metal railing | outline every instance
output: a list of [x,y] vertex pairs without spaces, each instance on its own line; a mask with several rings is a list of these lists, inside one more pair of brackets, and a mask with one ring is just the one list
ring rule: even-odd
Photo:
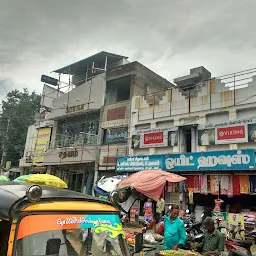
[[53,143],[52,148],[59,148],[68,147],[72,147],[81,146],[79,147],[88,146],[96,146],[98,141],[98,135],[90,134],[84,134],[84,135],[76,137],[68,137],[64,135],[58,135],[56,136],[57,140]]

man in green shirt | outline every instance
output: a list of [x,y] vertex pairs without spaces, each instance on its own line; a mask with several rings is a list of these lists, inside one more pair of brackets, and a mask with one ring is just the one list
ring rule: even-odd
[[224,236],[219,230],[215,229],[215,227],[213,219],[211,217],[207,217],[204,221],[203,224],[206,230],[204,240],[200,245],[201,250],[202,248],[203,256],[209,256],[214,255],[219,256],[224,250]]

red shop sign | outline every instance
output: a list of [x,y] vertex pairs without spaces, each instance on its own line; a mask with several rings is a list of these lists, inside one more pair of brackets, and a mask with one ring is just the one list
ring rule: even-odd
[[152,133],[144,134],[144,144],[155,144],[164,143],[164,132],[156,132]]
[[241,126],[233,126],[229,127],[217,128],[217,140],[221,141],[224,140],[231,140],[242,139],[246,138],[246,129],[244,125],[239,125]]

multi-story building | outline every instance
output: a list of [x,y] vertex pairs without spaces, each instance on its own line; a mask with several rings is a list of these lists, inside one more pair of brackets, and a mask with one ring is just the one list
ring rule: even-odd
[[255,78],[256,70],[249,70],[217,78],[211,78],[211,73],[202,66],[191,70],[189,75],[175,79],[176,87],[163,91],[150,94],[146,96],[140,95],[133,97],[131,105],[131,139],[129,145],[129,155],[117,159],[117,171],[125,173],[147,169],[162,169],[167,171],[176,172],[182,175],[191,175],[195,178],[212,178],[211,184],[215,184],[214,180],[218,183],[214,191],[201,191],[199,187],[193,189],[189,191],[216,194],[219,187],[218,182],[222,182],[222,193],[229,193],[223,189],[225,179],[227,188],[230,183],[234,188],[238,184],[230,182],[236,180],[238,174],[244,174],[247,180],[247,192],[240,192],[244,194],[256,193],[253,189],[254,185],[248,183],[248,178],[252,179],[256,178],[255,164],[256,134],[256,97],[255,90],[256,82]]
[[[54,123],[51,129],[51,134],[49,145],[40,156],[36,157],[33,162],[46,167],[47,172],[58,176],[65,180],[68,184],[70,189],[84,192],[91,193],[93,183],[101,176],[114,175],[116,167],[116,158],[123,155],[124,156],[128,154],[128,148],[127,144],[129,140],[131,111],[131,98],[138,95],[145,95],[151,92],[168,89],[174,86],[172,84],[138,62],[129,62],[127,57],[105,52],[101,52],[78,62],[56,70],[54,72],[59,74],[61,79],[62,74],[70,76],[69,83],[66,88],[67,92],[53,100],[50,118]],[[44,144],[41,140],[38,144]],[[49,139],[49,136],[42,137]],[[45,94],[44,98],[49,98]]]

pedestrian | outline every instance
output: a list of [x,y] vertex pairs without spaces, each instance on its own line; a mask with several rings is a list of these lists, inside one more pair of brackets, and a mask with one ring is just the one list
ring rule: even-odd
[[204,238],[204,241],[200,244],[198,248],[199,250],[201,249],[203,253],[203,256],[209,256],[214,255],[219,256],[224,250],[224,236],[220,231],[215,228],[215,225],[213,219],[210,217],[206,217],[203,223],[203,227],[204,226],[206,230]]
[[187,237],[184,225],[184,222],[178,217],[179,215],[179,210],[180,210],[178,205],[173,205],[168,209],[170,209],[169,216],[165,218],[164,223],[164,250],[176,250],[185,245]]
[[153,220],[152,201],[150,198],[148,198],[144,205],[144,221],[147,222],[152,222]]
[[160,217],[161,218],[163,213],[165,210],[165,201],[162,196],[161,196],[159,200],[157,201],[156,208],[156,212]]

